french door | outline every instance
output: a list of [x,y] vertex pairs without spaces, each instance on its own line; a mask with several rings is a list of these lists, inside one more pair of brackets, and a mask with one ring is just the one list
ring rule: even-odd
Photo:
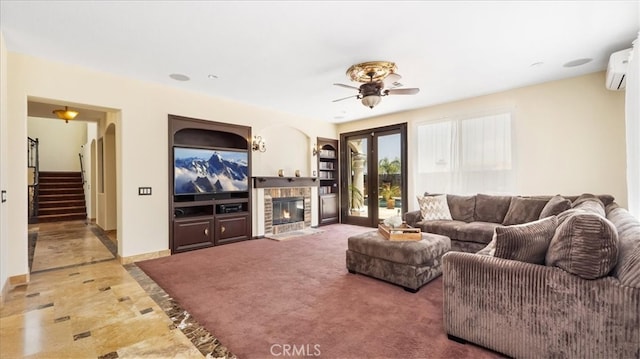
[[378,223],[391,216],[401,215],[407,211],[407,166],[407,146],[406,141],[407,123],[341,134],[340,140],[341,170],[341,223],[373,227],[377,227]]

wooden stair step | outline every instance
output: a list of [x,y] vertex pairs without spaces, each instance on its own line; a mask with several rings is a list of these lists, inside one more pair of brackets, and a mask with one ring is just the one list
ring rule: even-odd
[[38,213],[39,216],[50,215],[74,214],[82,213],[86,213],[86,207],[82,206],[76,206],[72,207],[66,207],[44,208],[39,208]]
[[85,198],[83,193],[81,194],[50,194],[44,195],[40,194],[39,197],[38,201],[41,202],[59,201],[74,200],[84,200]]
[[46,195],[67,194],[84,194],[84,191],[81,189],[73,189],[61,188],[63,189],[55,188],[51,188],[47,189],[39,189],[39,195]]
[[71,200],[61,201],[53,200],[55,201],[44,201],[40,198],[38,205],[39,209],[47,208],[68,207],[70,206],[75,207],[84,207],[85,203],[84,199]]
[[83,183],[81,181],[73,182],[46,182],[40,181],[39,184],[40,188],[66,188],[64,187],[72,188],[83,187]]
[[61,172],[55,171],[40,171],[39,173],[40,177],[81,177],[81,173],[80,172],[70,171],[59,171]]
[[81,220],[86,219],[86,213],[68,213],[70,214],[66,214],[46,215],[38,216],[38,223],[45,222],[65,221],[72,220]]

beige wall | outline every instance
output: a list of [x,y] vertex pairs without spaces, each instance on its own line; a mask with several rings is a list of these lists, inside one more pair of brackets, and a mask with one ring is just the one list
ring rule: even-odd
[[266,142],[267,151],[263,152],[253,152],[252,157],[252,172],[254,176],[277,176],[279,168],[283,170],[285,176],[294,176],[296,170],[300,170],[301,176],[308,177],[312,175],[312,171],[316,169],[317,165],[315,158],[312,158],[312,147],[315,142],[315,137],[311,138],[311,135],[291,126],[282,124],[278,124],[259,129],[253,128],[253,135],[261,136]]
[[[7,181],[8,174],[7,147],[7,106],[8,102],[7,97],[7,53],[6,46],[3,34],[0,32],[0,190],[6,190],[8,186]],[[7,221],[8,202],[0,203],[0,295],[3,299],[4,290],[9,276],[9,259]],[[16,273],[25,273],[19,271]]]
[[41,171],[80,171],[80,166],[78,154],[82,151],[81,146],[86,142],[87,130],[87,125],[85,122],[73,121],[67,123],[61,120],[29,117],[27,131],[29,137],[39,139],[39,165]]
[[[626,207],[624,104],[624,92],[606,91],[604,71],[584,76],[521,88],[402,113],[338,125],[340,133],[396,123],[407,122],[409,130],[409,209],[417,209],[415,195],[428,190],[425,185],[413,181],[416,145],[415,128],[418,123],[450,117],[466,116],[494,111],[513,110],[514,143],[517,169],[517,195],[553,194],[608,193],[615,196],[618,203]],[[384,101],[393,101],[393,98],[385,98],[379,106],[384,106]]]
[[[257,134],[263,129],[281,126],[293,128],[312,139],[316,137],[337,137],[335,125],[243,104],[194,92],[185,91],[40,59],[16,53],[8,53],[9,76],[8,87],[9,132],[13,134],[8,144],[9,152],[22,153],[26,147],[27,128],[26,124],[27,96],[58,100],[117,114],[116,132],[117,190],[117,225],[120,255],[125,257],[166,250],[168,246],[168,114],[251,126]],[[15,260],[8,265],[10,272],[27,273],[27,233],[26,200],[10,203],[8,237],[18,239],[9,244],[9,250]],[[9,174],[9,190],[14,198],[26,198],[26,156],[12,156],[6,165]],[[278,169],[287,166],[292,156],[291,150],[283,151],[274,146],[268,150],[271,166]],[[153,196],[137,196],[138,186],[152,186]],[[299,163],[295,166],[311,168],[312,163]],[[99,132],[101,136],[106,126],[101,126]],[[269,168],[264,168],[265,173],[270,172]]]
[[[257,163],[254,175],[272,175],[274,169],[282,168],[314,170],[314,158],[310,156],[310,146],[316,137],[336,138],[337,131],[334,125],[212,97],[35,58],[15,53],[8,53],[2,42],[0,61],[2,68],[0,83],[7,90],[1,91],[0,132],[1,145],[0,184],[9,191],[9,201],[2,206],[0,235],[2,278],[27,273],[27,206],[26,199],[26,156],[7,156],[7,153],[25,153],[27,132],[27,96],[54,99],[101,109],[110,114],[116,126],[116,198],[119,253],[124,257],[161,251],[168,249],[168,114],[252,126],[254,134],[261,135],[267,140],[267,152],[254,155]],[[517,191],[522,194],[591,192],[613,194],[625,206],[624,94],[605,90],[603,72],[577,78],[549,83],[422,109],[338,126],[340,132],[402,122],[409,122],[409,154],[415,152],[414,128],[416,123],[445,117],[478,113],[499,108],[513,108],[519,182]],[[278,133],[292,133],[297,152],[282,144]],[[423,189],[421,185],[414,183],[409,172],[410,198]],[[152,186],[153,196],[137,196],[138,186]],[[104,135],[105,126],[101,123],[98,136]],[[410,200],[410,208],[415,208],[415,202]]]

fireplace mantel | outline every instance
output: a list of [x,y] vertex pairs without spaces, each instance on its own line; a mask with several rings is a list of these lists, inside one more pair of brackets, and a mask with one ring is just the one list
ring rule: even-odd
[[317,187],[319,182],[316,177],[253,177],[254,183],[254,188],[272,188],[295,187]]

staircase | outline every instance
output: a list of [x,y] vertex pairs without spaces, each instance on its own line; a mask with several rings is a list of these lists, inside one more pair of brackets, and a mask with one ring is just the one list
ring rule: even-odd
[[49,222],[75,220],[81,220],[86,219],[86,208],[82,176],[80,172],[52,172],[40,171],[39,175],[38,222]]

